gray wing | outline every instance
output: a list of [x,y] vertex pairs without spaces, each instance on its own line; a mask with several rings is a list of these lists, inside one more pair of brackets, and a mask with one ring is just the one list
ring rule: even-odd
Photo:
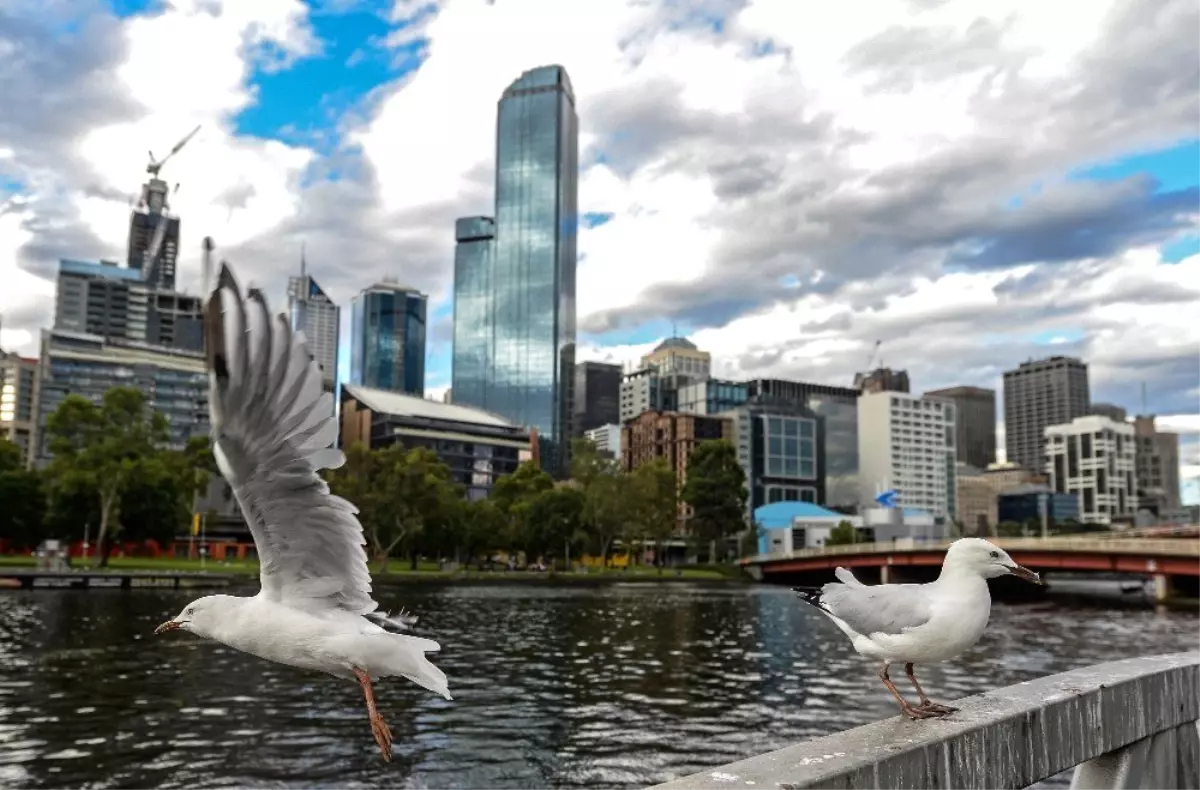
[[817,605],[827,613],[841,620],[854,631],[865,636],[880,633],[892,635],[899,634],[905,630],[923,625],[931,619],[931,609],[924,585],[917,584],[856,586],[833,582],[823,585]]
[[[342,451],[330,447],[337,434],[332,395],[323,392],[318,366],[310,359],[302,333],[294,333],[282,315],[271,318],[263,295],[251,288],[244,300],[229,269],[224,264],[205,312],[206,355],[210,378],[210,405],[216,461],[234,492],[253,535],[260,560],[260,576],[264,596],[295,607],[339,608],[385,624],[373,598],[362,529],[353,504],[331,493],[317,470],[340,467],[345,460]],[[403,621],[386,623],[403,628]]]

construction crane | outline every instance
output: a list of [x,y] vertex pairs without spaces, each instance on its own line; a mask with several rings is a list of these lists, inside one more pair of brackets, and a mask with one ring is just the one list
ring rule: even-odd
[[881,340],[876,340],[872,348],[871,352],[868,356],[865,370],[869,373],[873,370],[874,364],[878,356],[880,347],[882,342]]
[[163,165],[182,149],[199,130],[202,127],[198,124],[194,129],[176,144],[162,160],[156,160],[152,151],[148,151],[149,155],[149,163],[145,171],[153,178],[157,178]]

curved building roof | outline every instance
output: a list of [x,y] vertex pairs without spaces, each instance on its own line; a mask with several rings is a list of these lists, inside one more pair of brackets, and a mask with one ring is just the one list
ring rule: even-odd
[[754,522],[768,528],[790,526],[795,518],[850,518],[844,514],[833,511],[812,503],[792,501],[786,501],[764,505],[754,510]]
[[696,345],[686,338],[680,337],[671,337],[662,341],[654,350],[654,352],[668,349],[699,350]]

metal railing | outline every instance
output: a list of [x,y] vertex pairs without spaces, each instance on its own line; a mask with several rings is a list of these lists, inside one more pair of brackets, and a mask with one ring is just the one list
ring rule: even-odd
[[1115,661],[1045,677],[957,701],[959,711],[945,718],[914,721],[899,716],[658,785],[654,790],[796,790],[820,787],[859,788],[1022,788],[1074,768],[1072,788],[1199,788],[1200,776],[1200,651]]
[[[1104,553],[1196,557],[1200,558],[1200,539],[1174,538],[1152,538],[1098,537],[1090,535],[1077,537],[1019,538],[1004,538],[992,539],[994,543],[1009,551],[1081,551]],[[910,538],[893,541],[859,543],[800,549],[787,553],[753,555],[739,560],[740,565],[748,565],[813,557],[942,551],[949,547],[951,540],[931,541],[917,541]]]

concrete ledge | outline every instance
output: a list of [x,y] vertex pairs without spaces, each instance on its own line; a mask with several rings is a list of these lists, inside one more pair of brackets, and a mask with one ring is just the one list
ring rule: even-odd
[[656,790],[732,790],[736,788],[795,790],[802,788],[1022,788],[1135,742],[1187,724],[1189,736],[1179,739],[1177,766],[1184,787],[1197,787],[1200,744],[1195,723],[1200,717],[1200,651],[1115,661],[1046,677],[967,698],[953,704],[962,710],[943,719],[913,721],[899,716],[658,785]]

